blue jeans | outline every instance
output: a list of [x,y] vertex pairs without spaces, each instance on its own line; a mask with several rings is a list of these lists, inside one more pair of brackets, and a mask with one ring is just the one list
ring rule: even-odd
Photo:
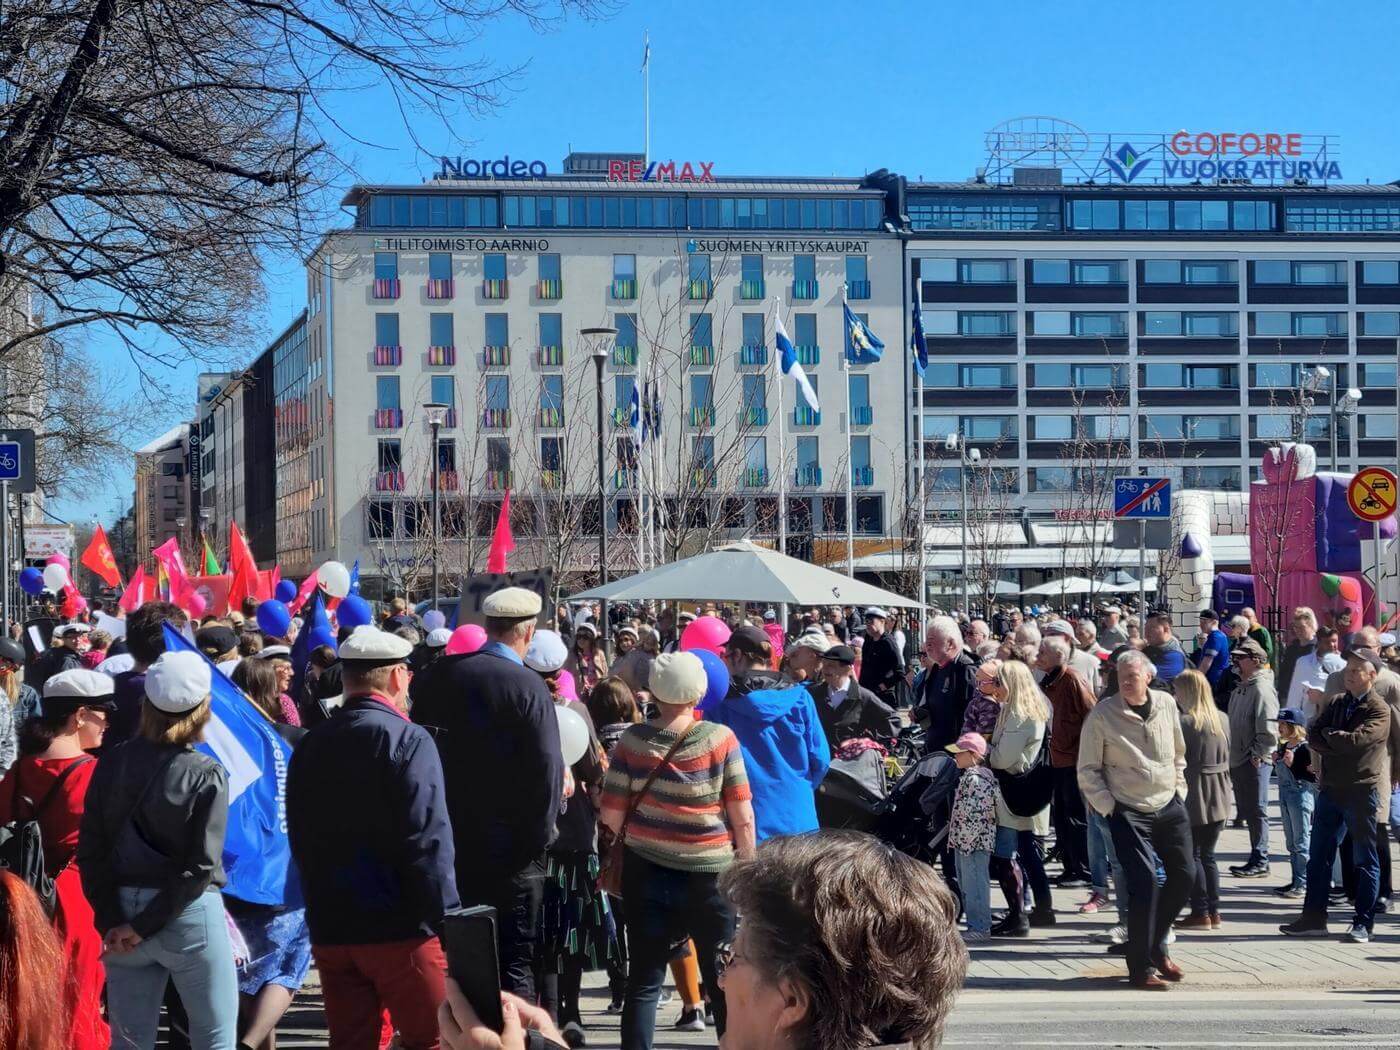
[[1292,881],[1296,886],[1307,883],[1312,820],[1318,788],[1315,782],[1297,780],[1289,768],[1282,763],[1277,763],[1280,801],[1286,842],[1290,857]]
[[1248,761],[1229,769],[1235,796],[1237,813],[1246,823],[1250,840],[1251,850],[1247,863],[1259,862],[1267,865],[1269,860],[1269,827],[1267,811],[1272,763],[1263,761],[1257,768]]
[[1350,833],[1357,880],[1353,923],[1370,929],[1373,924],[1379,886],[1379,858],[1377,850],[1377,826],[1378,792],[1373,788],[1365,797],[1339,800],[1327,792],[1319,792],[1316,797],[1311,832],[1311,847],[1307,876],[1308,883],[1303,912],[1304,918],[1326,922],[1330,875],[1339,839],[1344,831]]
[[1009,860],[1014,857],[1019,863],[1024,875],[1025,889],[1034,898],[1034,907],[1050,911],[1053,906],[1051,889],[1044,865],[1043,844],[1031,830],[1021,830],[999,825],[997,829],[994,856]]
[[991,927],[990,876],[989,871],[990,851],[979,850],[971,852],[960,851],[955,854],[958,878],[968,932],[988,932]]
[[1108,819],[1088,806],[1088,849],[1093,889],[1105,896],[1109,896],[1109,877],[1112,872],[1114,898],[1120,924],[1127,925],[1127,905],[1123,869],[1117,858]]
[[[130,953],[104,955],[113,1050],[149,1050],[155,1046],[160,1010],[167,982],[173,982],[188,1015],[191,1044],[194,1050],[233,1050],[237,1034],[238,986],[221,895],[213,886]],[[157,893],[155,889],[122,887],[118,891],[124,915],[136,915]]]

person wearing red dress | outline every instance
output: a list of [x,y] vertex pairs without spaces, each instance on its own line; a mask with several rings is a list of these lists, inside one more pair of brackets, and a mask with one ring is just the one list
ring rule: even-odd
[[93,911],[83,891],[74,858],[84,801],[97,762],[87,752],[100,745],[113,704],[114,682],[110,676],[82,668],[59,672],[44,683],[43,714],[28,718],[20,730],[20,758],[0,782],[0,824],[14,820],[37,820],[41,829],[46,871],[54,880],[57,899],[53,923],[61,941],[67,973],[65,1014],[72,1020],[65,1045],[75,1050],[105,1050],[110,1044],[110,1031],[100,1012],[105,973],[102,961],[102,939],[96,930]]

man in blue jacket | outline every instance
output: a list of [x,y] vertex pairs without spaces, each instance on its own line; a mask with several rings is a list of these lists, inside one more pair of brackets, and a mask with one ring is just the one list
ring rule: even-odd
[[831,751],[809,690],[771,669],[771,645],[763,630],[746,624],[733,631],[723,652],[731,675],[731,688],[724,701],[704,711],[706,719],[729,726],[739,740],[752,794],[758,843],[772,836],[805,833],[818,829],[814,792],[829,768]]
[[340,713],[311,729],[292,755],[287,784],[289,840],[301,876],[313,952],[321,979],[331,1046],[374,1045],[385,1007],[406,1049],[438,1046],[437,1007],[444,997],[445,958],[438,937],[444,913],[460,906],[454,875],[454,845],[445,801],[442,766],[430,735],[407,718],[409,641],[369,626],[361,626],[339,645],[346,699]]

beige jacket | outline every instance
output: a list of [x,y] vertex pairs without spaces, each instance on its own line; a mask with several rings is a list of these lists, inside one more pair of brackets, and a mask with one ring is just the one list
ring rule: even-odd
[[1186,799],[1187,789],[1185,777],[1185,743],[1177,708],[1171,694],[1150,690],[1151,710],[1146,721],[1131,710],[1119,693],[1100,701],[1085,719],[1081,734],[1078,764],[1078,781],[1087,803],[1104,816],[1111,814],[1118,803],[1147,813],[1162,809],[1175,796]]

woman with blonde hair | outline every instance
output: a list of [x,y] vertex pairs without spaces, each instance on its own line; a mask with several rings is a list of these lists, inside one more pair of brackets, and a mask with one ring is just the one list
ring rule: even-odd
[[1173,684],[1185,745],[1187,796],[1185,802],[1191,825],[1195,874],[1188,915],[1176,923],[1179,929],[1216,929],[1221,925],[1219,910],[1219,874],[1215,851],[1217,841],[1231,810],[1232,791],[1229,773],[1229,747],[1228,724],[1215,703],[1209,682],[1199,671],[1188,670],[1175,677]]
[[[997,833],[993,861],[993,873],[998,879],[1009,904],[1006,916],[991,928],[992,936],[1027,936],[1031,925],[1046,926],[1055,924],[1051,888],[1044,869],[1042,839],[1049,834],[1049,804],[1030,818],[1013,814],[999,792],[997,802]],[[982,690],[1000,705],[991,738],[988,764],[992,769],[1014,774],[1026,772],[1036,761],[1044,744],[1050,715],[1050,706],[1037,686],[1027,663],[1011,658],[998,667],[995,680]],[[1036,904],[1028,917],[1023,913],[1023,879],[1029,880]]]

